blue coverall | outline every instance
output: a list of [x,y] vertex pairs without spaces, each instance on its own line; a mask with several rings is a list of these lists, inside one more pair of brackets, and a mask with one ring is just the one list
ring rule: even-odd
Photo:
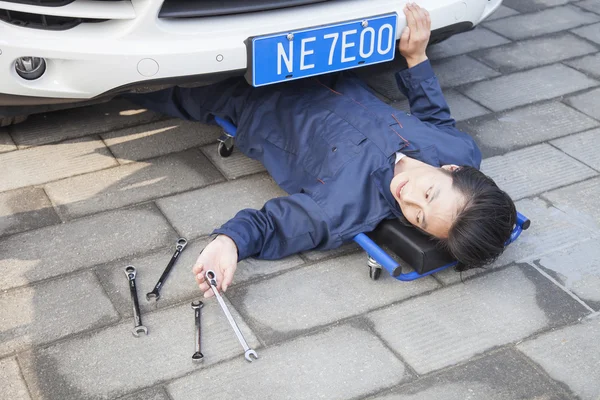
[[479,168],[482,154],[471,137],[457,129],[428,60],[396,74],[397,84],[409,101],[411,113],[404,113],[379,100],[359,78],[348,72],[252,89],[241,77],[201,88],[174,88],[134,97],[135,101],[150,109],[188,120],[210,122],[214,115],[230,120],[237,126],[236,147],[247,156],[261,161],[273,178],[290,195],[269,200],[261,210],[245,209],[213,232],[230,236],[237,245],[240,260],[250,256],[267,259],[276,259],[305,250],[334,248],[351,239],[358,233],[372,231],[382,220],[401,216],[401,211],[389,188],[394,172],[395,153],[399,151],[410,157],[437,167],[447,164],[466,165]]

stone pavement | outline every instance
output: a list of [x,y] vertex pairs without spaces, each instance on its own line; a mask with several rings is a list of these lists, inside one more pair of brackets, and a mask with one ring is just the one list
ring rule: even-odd
[[[450,270],[406,284],[384,275],[379,281],[369,281],[364,254],[351,244],[330,252],[309,252],[278,261],[246,260],[240,263],[234,284],[225,296],[246,338],[261,358],[250,365],[243,359],[242,350],[214,299],[206,301],[203,313],[203,365],[192,364],[194,328],[190,302],[200,296],[189,270],[211,231],[244,207],[259,207],[268,199],[282,194],[260,165],[236,153],[225,161],[216,156],[217,128],[165,118],[118,100],[92,107],[33,116],[26,122],[0,132],[0,400],[48,399],[57,400],[102,399],[150,400],[235,399],[532,399],[600,399],[600,88],[600,2],[596,0],[505,0],[503,7],[478,28],[433,47],[429,53],[459,127],[473,135],[485,154],[482,168],[515,198],[519,210],[532,219],[532,226],[490,268],[461,274]],[[359,71],[385,100],[406,111],[407,103],[393,85],[392,63]],[[124,269],[127,263],[138,267],[138,291],[148,337],[132,337],[132,312]],[[179,235],[191,241],[155,304],[144,300],[169,259]]]

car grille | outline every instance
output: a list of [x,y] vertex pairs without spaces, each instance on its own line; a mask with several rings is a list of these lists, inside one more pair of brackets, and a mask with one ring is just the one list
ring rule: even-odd
[[323,2],[332,0],[227,0],[223,1],[207,0],[165,0],[159,14],[159,18],[191,18],[227,15],[264,11],[310,4]]

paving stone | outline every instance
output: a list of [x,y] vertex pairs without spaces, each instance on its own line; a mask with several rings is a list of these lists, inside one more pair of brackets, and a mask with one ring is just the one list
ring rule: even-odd
[[0,382],[3,382],[2,387],[2,391],[0,391],[0,400],[31,400],[26,385],[21,376],[19,367],[15,358],[8,358],[0,360]]
[[[116,308],[122,316],[129,318],[132,314],[131,303],[128,286],[123,272],[127,263],[135,266],[138,272],[136,283],[140,299],[140,308],[143,313],[159,308],[168,307],[202,294],[195,282],[191,269],[202,250],[210,241],[206,239],[190,243],[179,257],[166,282],[161,289],[159,301],[147,301],[145,295],[152,290],[173,254],[175,247],[175,241],[169,246],[151,254],[127,260],[126,264],[121,261],[108,264],[97,269],[97,275]],[[243,260],[238,265],[232,287],[248,280],[297,267],[304,262],[297,256],[292,256],[285,259],[274,261],[269,261],[250,259]]]
[[598,126],[598,122],[575,110],[559,102],[549,102],[515,109],[511,111],[496,114],[469,121],[467,130],[476,140],[480,146],[485,157],[501,153],[578,132]]
[[[194,363],[191,358],[194,351],[194,313],[189,303],[142,316],[144,324],[148,329],[148,335],[136,338],[131,334],[132,320],[100,331],[75,337],[67,341],[63,341],[46,348],[39,348],[19,354],[23,373],[33,395],[36,399],[49,400],[111,399],[155,384],[160,381],[167,381],[207,367],[215,363],[236,357],[232,363],[246,364],[241,346],[217,303],[213,300],[204,302],[202,313],[202,341],[204,360],[201,364]],[[257,340],[234,309],[230,307],[233,316],[250,346],[257,349],[257,353],[261,354]],[[198,399],[198,392],[191,394]]]
[[[318,261],[322,260],[326,258],[334,257],[351,253],[362,251],[361,247],[353,241],[352,242],[348,242],[337,248],[325,251],[313,250],[301,253],[310,261]],[[366,254],[365,256],[365,264],[366,262]]]
[[0,128],[0,153],[16,150],[17,149],[6,129],[7,128]]
[[240,210],[246,208],[260,209],[269,199],[286,195],[269,176],[262,174],[229,182],[166,198],[161,199],[157,201],[158,206],[177,230],[188,239],[210,234],[215,229],[219,227],[234,216]]
[[500,111],[519,106],[564,95],[598,85],[598,82],[587,77],[583,74],[575,70],[560,64],[556,64],[525,71],[499,77],[487,81],[475,83],[461,90],[466,95],[493,111]]
[[297,400],[308,399],[347,399],[365,395],[375,390],[401,382],[408,374],[402,364],[377,338],[367,331],[347,325],[343,325],[320,333],[298,339],[260,352],[260,362],[244,363],[234,360],[186,377],[169,384],[167,389],[173,400],[196,400],[199,392],[206,398],[233,399],[277,399],[292,398]]
[[596,317],[583,323],[545,334],[530,341],[519,344],[518,349],[522,351],[536,362],[554,379],[565,384],[582,400],[597,400],[600,395],[600,370],[598,366],[600,362],[600,348],[598,344],[600,340],[600,318]]
[[3,256],[0,260],[0,290],[6,289],[27,284],[121,258],[145,252],[172,242],[176,237],[175,233],[155,207],[151,205],[100,214],[60,225],[48,227],[14,235],[0,240],[0,252]]
[[154,388],[146,390],[128,396],[119,398],[118,400],[171,400],[166,393],[163,388]]
[[543,194],[543,197],[551,201],[554,206],[566,213],[573,219],[578,221],[582,225],[587,226],[591,229],[600,231],[600,211],[597,200],[600,196],[600,178],[595,178],[548,192]]
[[232,180],[244,176],[266,171],[263,165],[258,161],[247,157],[234,147],[234,151],[229,157],[223,158],[218,153],[216,144],[202,147],[202,152],[212,161],[228,180]]
[[600,169],[600,143],[598,140],[600,137],[600,128],[592,130],[552,141],[551,144],[555,146],[572,157],[599,171]]
[[23,231],[42,227],[59,223],[61,222],[48,198],[43,190],[38,188],[24,188],[0,193],[0,236],[9,235]]
[[90,271],[82,274],[71,275],[64,279],[54,280],[42,284],[6,292],[0,294],[0,319],[2,323],[0,330],[0,356],[23,350],[32,346],[50,342],[81,331],[100,327],[118,320],[118,315],[94,275]]
[[480,399],[493,400],[535,399],[554,400],[564,400],[572,398],[543,374],[534,368],[524,357],[514,350],[509,349],[500,351],[452,369],[406,384],[392,394],[375,397],[379,400],[423,400],[427,399],[462,400]]
[[431,46],[428,50],[428,56],[432,59],[439,59],[471,52],[477,50],[509,43],[510,41],[480,26],[473,30],[456,35],[438,44]]
[[596,53],[596,54],[583,57],[575,60],[571,60],[565,61],[565,64],[577,69],[592,76],[596,78],[600,78],[600,53]]
[[[461,121],[480,116],[490,113],[490,111],[474,102],[465,96],[452,89],[444,90],[444,97],[447,103],[450,108],[452,117],[457,121]],[[394,107],[399,110],[406,112],[410,111],[408,100],[396,102],[390,104]]]
[[125,164],[134,161],[143,160],[181,151],[210,143],[215,143],[221,132],[220,127],[175,119],[167,120],[121,130],[105,133],[101,135],[106,144],[121,164]]
[[585,0],[576,3],[577,6],[596,13],[596,14],[600,14],[600,3],[596,0]]
[[[483,26],[501,35],[509,38],[515,40],[561,31],[596,22],[600,20],[598,15],[588,12],[573,6],[567,5],[548,9],[532,14],[517,15],[497,20],[484,23]],[[515,2],[522,3],[520,0],[515,0]]]
[[[521,200],[515,203],[517,210],[530,219],[531,225],[529,229],[523,232],[519,238],[508,246],[498,260],[486,267],[488,270],[507,265],[513,262],[519,262],[532,261],[552,252],[566,248],[592,237],[597,236],[599,231],[590,220],[584,221],[586,215],[579,216],[574,213],[565,211],[561,208],[554,207],[541,199],[536,198]],[[461,275],[453,269],[448,269],[434,275],[445,284],[460,282]],[[480,274],[486,270],[475,269],[462,273],[463,279]]]
[[105,132],[155,121],[165,117],[159,114],[143,109],[125,100],[119,100],[83,107],[50,112],[49,113],[32,115],[24,122],[11,127],[11,133],[16,144],[21,148],[51,143]]
[[511,8],[507,7],[504,5],[500,5],[500,7],[492,14],[486,19],[486,21],[490,21],[518,14],[518,12]]
[[[272,343],[296,336],[305,330],[327,324],[377,308],[436,288],[438,284],[432,279],[427,278],[405,284],[385,275],[378,281],[369,280],[364,254],[354,254],[324,261],[314,265],[288,272],[277,277],[232,290],[230,298],[242,314],[247,315],[264,341]],[[316,313],[317,309],[324,311]]]
[[432,65],[441,87],[452,87],[493,77],[500,75],[498,72],[475,60],[466,55],[459,56],[435,61],[432,61]]
[[574,293],[587,304],[595,310],[600,312],[600,252],[597,251],[600,247],[600,239],[592,239],[560,251],[548,254],[533,262],[534,264],[542,269],[567,288]]
[[578,35],[596,43],[600,44],[600,23],[595,24],[575,29],[572,32]]
[[585,315],[587,310],[581,305],[532,268],[526,265],[509,268],[457,285],[371,313],[369,317],[374,322],[374,328],[394,351],[399,353],[408,364],[420,375],[463,361],[492,348],[520,340],[543,330],[573,322]]
[[565,102],[575,108],[599,120],[600,120],[600,88],[588,92],[568,98]]
[[484,159],[482,163],[482,171],[492,179],[515,200],[576,182],[596,175],[598,173],[547,144],[541,144],[514,151],[503,155]]
[[568,59],[596,52],[597,47],[569,33],[563,32],[556,35],[537,38],[515,42],[502,46],[476,52],[472,56],[499,70],[504,73],[512,72],[523,69],[549,64]]
[[29,149],[21,151],[16,151],[0,154],[0,169],[3,174],[3,178],[0,182],[0,192],[23,187],[40,184],[76,175],[103,169],[118,164],[101,141],[89,138],[83,138]]
[[573,0],[504,0],[503,3],[507,6],[513,9],[523,13],[527,13],[542,10],[546,8],[558,6],[567,4]]
[[209,185],[213,183],[223,181],[222,176],[198,149],[192,149],[177,153],[145,161],[139,162],[78,176],[47,184],[45,188],[50,198],[57,207],[59,213],[63,219],[71,219],[93,213],[109,210],[174,194]]

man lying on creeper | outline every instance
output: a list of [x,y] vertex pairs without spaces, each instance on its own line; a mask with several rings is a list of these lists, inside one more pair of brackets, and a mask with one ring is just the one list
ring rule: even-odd
[[481,153],[471,137],[457,129],[425,52],[430,34],[430,13],[414,4],[407,4],[404,11],[408,24],[402,33],[398,49],[407,62],[408,68],[395,74],[399,88],[409,100],[410,114],[400,112],[377,98],[364,83],[350,71],[257,88],[249,86],[242,77],[199,88],[172,88],[134,98],[145,107],[187,120],[213,122],[216,115],[237,125],[236,147],[247,156],[261,161],[273,178],[289,195],[268,201],[261,210],[245,209],[215,231],[216,237],[200,254],[193,268],[193,273],[206,298],[213,295],[205,279],[205,271],[212,270],[217,274],[218,289],[225,291],[232,281],[238,261],[251,256],[264,259],[276,259],[311,249],[332,249],[353,238],[358,233],[371,231],[384,219],[401,218],[440,241],[459,262],[459,270],[483,266],[501,254],[516,222],[516,209],[510,197],[480,171]]

